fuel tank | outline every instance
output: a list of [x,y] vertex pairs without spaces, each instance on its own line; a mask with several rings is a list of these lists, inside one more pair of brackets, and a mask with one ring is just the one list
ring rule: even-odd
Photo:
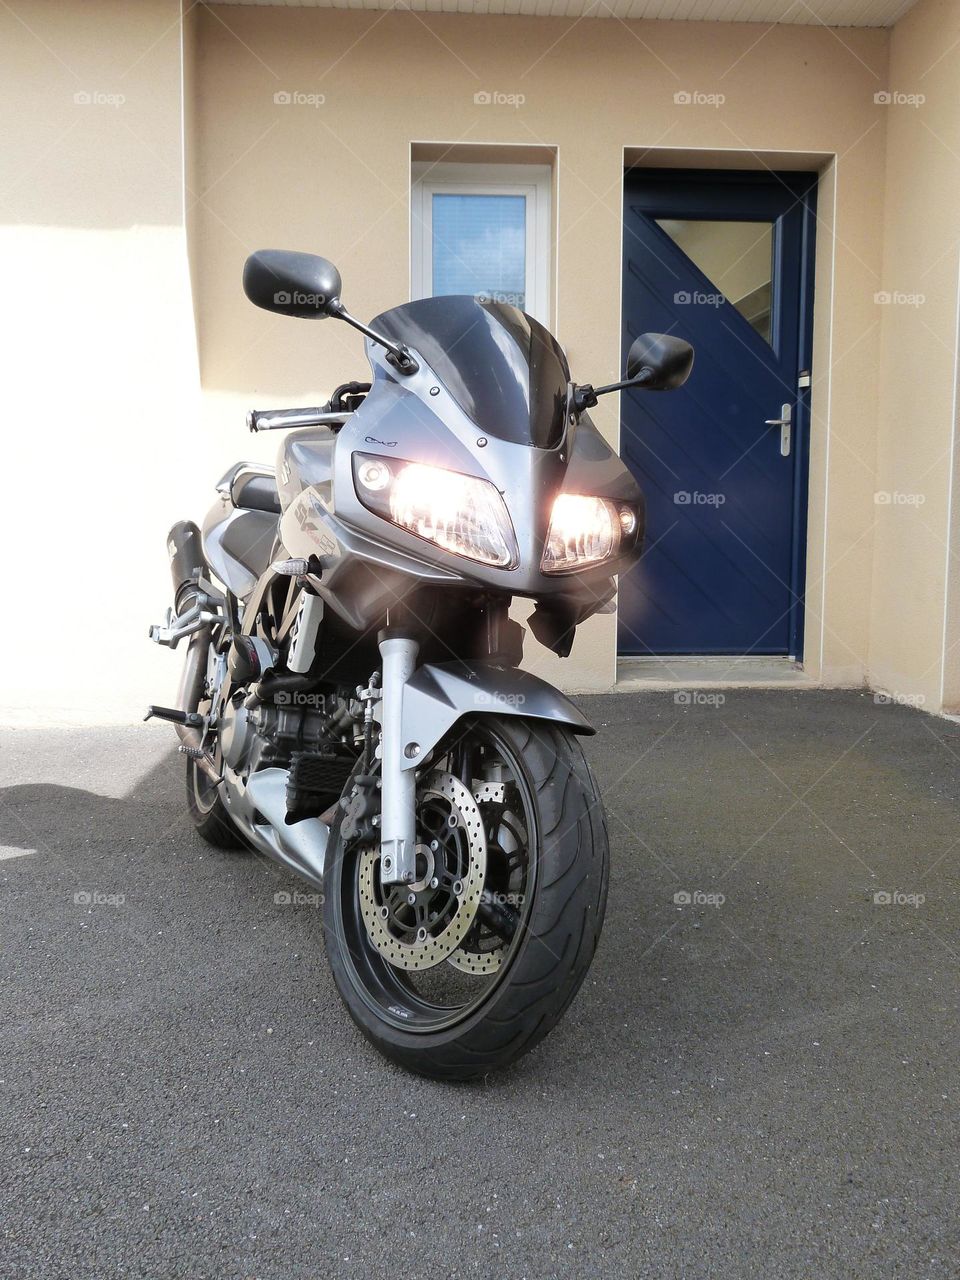
[[235,508],[229,493],[220,493],[204,520],[202,532],[203,555],[216,575],[237,598],[243,599],[252,592],[259,578],[273,560],[277,544],[278,522],[276,515],[258,510]]

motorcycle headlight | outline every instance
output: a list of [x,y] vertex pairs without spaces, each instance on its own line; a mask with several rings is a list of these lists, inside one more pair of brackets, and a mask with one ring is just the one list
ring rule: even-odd
[[546,574],[570,572],[600,563],[616,555],[624,538],[628,539],[636,533],[637,513],[628,505],[593,496],[561,493],[555,499],[541,562],[541,571]]
[[362,504],[376,514],[452,553],[489,565],[504,568],[514,567],[518,560],[518,550],[512,524],[501,493],[490,481],[422,463],[357,453],[352,456],[355,490]]

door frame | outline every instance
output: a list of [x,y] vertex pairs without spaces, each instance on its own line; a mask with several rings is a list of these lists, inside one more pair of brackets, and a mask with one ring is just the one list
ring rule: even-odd
[[[723,167],[669,163],[669,152],[658,151],[656,163],[647,155],[646,162],[629,162],[630,148],[625,148],[621,193],[620,328],[623,333],[623,267],[626,250],[626,225],[624,215],[628,175],[639,172],[693,182],[707,182],[732,189],[765,179],[774,179],[794,194],[801,211],[801,256],[798,327],[798,373],[807,372],[806,384],[795,387],[794,449],[797,461],[794,468],[793,499],[791,518],[791,573],[787,586],[790,596],[788,628],[790,659],[803,662],[810,474],[811,387],[814,340],[814,298],[816,271],[817,200],[822,171],[815,163],[804,169],[777,169],[767,163],[756,164],[756,153],[742,153],[743,168],[726,167],[727,157],[738,158],[740,153],[728,153]],[[774,255],[780,252],[779,232],[774,237]],[[622,435],[622,411],[617,428]],[[715,155],[705,155],[704,160],[715,159]]]

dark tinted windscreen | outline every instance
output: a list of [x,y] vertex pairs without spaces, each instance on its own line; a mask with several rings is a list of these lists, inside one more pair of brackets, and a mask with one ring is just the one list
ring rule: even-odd
[[387,311],[373,321],[371,326],[393,340],[401,341],[423,357],[470,418],[488,435],[542,449],[556,447],[563,434],[569,371],[559,344],[542,325],[516,308],[503,303],[483,302],[468,296],[444,296],[419,300]]

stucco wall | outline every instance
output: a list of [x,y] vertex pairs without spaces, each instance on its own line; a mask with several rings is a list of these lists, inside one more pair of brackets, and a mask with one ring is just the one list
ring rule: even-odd
[[[621,181],[625,149],[713,148],[836,155],[836,240],[831,202],[821,214],[819,258],[824,295],[814,387],[816,492],[813,501],[807,665],[829,682],[859,683],[866,669],[874,455],[879,327],[873,295],[880,286],[885,113],[872,99],[886,84],[887,32],[672,23],[581,22],[432,15],[422,21],[405,15],[266,8],[222,8],[198,16],[199,69],[195,113],[200,188],[207,191],[195,221],[205,428],[227,462],[241,450],[272,456],[273,441],[242,442],[243,413],[248,404],[305,403],[366,368],[360,345],[344,325],[296,323],[253,310],[242,299],[240,273],[246,251],[266,245],[313,249],[339,263],[350,308],[366,318],[409,297],[409,170],[411,142],[430,141],[544,144],[557,147],[558,211],[556,326],[577,377],[600,383],[618,374],[621,252]],[[571,659],[562,664],[528,641],[531,663],[571,688],[608,688],[614,675],[615,625],[612,617],[594,620],[580,631]],[[521,106],[476,105],[473,94],[483,90],[524,97]],[[596,415],[611,439],[617,438],[617,407],[611,396]],[[276,92],[324,96],[322,105],[274,104]],[[720,106],[674,101],[682,93],[723,96]]]
[[934,709],[960,710],[960,547],[956,495],[960,495],[955,426],[956,413],[960,179],[960,6],[947,0],[923,0],[900,23],[892,35],[889,90],[905,99],[889,107],[884,269],[882,288],[890,299],[882,305],[883,335],[877,469],[876,545],[871,614],[870,679],[880,687]]
[[0,212],[0,252],[3,264],[3,499],[0,508],[5,605],[0,633],[0,705],[8,715],[63,721],[135,719],[150,696],[160,700],[173,688],[171,661],[146,642],[146,627],[170,595],[163,534],[171,512],[200,501],[209,482],[197,484],[191,458],[197,435],[198,386],[182,215],[179,3],[175,0],[99,1],[88,4],[31,4],[0,8],[4,134]]

